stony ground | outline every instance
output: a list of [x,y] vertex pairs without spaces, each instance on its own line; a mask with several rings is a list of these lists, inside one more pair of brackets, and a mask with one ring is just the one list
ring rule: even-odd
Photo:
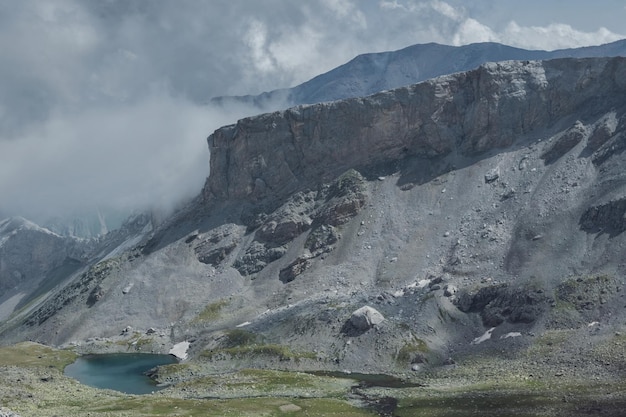
[[77,357],[72,351],[51,349],[41,345],[28,343],[2,348],[0,354],[0,416],[155,416],[159,415],[272,416],[410,416],[419,414],[424,416],[519,415],[535,416],[588,415],[619,416],[626,405],[626,383],[623,377],[626,361],[624,357],[626,338],[619,335],[595,347],[580,358],[570,355],[567,342],[570,337],[581,337],[580,333],[573,331],[548,332],[538,337],[531,347],[515,354],[485,349],[485,355],[470,357],[458,357],[454,363],[403,376],[403,381],[379,381],[379,387],[352,380],[350,375],[331,377],[298,372],[247,369],[220,375],[206,373],[209,369],[200,361],[168,366],[161,373],[164,379],[177,383],[153,394],[138,396],[87,387],[61,374],[62,367]]

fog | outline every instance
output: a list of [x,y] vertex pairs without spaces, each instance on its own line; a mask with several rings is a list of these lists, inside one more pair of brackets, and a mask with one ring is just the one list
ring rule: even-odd
[[125,212],[155,208],[167,210],[199,193],[209,172],[209,157],[206,137],[217,128],[260,110],[248,108],[221,108],[208,104],[214,96],[252,94],[293,86],[344,63],[361,53],[394,50],[418,43],[435,42],[456,45],[490,40],[531,49],[550,49],[607,43],[624,37],[619,32],[625,13],[623,2],[609,2],[600,10],[582,2],[569,2],[567,14],[551,6],[533,15],[527,8],[543,6],[538,0],[524,3],[483,1],[467,7],[462,1],[382,1],[314,0],[303,2],[284,0],[247,1],[155,0],[0,0],[0,47],[3,53],[0,69],[0,215],[20,215],[42,222],[49,217],[75,213],[114,210]]

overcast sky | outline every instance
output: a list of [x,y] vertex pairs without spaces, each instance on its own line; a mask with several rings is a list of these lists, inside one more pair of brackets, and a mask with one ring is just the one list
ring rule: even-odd
[[418,43],[436,42],[453,45],[490,41],[531,49],[558,49],[611,42],[625,37],[626,0],[481,0],[471,1],[357,0],[0,0],[0,214],[19,214],[40,220],[43,215],[56,215],[76,209],[109,208],[145,208],[153,204],[170,206],[174,201],[198,194],[208,173],[207,136],[219,126],[233,122],[247,111],[227,114],[206,105],[208,99],[218,95],[251,94],[293,86],[344,63],[361,53],[395,50]]

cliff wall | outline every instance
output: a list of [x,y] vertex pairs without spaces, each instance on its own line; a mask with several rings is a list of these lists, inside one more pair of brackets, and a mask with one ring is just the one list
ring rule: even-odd
[[220,128],[208,138],[210,153],[210,175],[202,192],[207,200],[224,199],[258,201],[268,199],[281,199],[293,192],[336,176],[347,169],[388,162],[407,156],[437,157],[455,152],[463,156],[470,156],[513,145],[525,134],[540,129],[548,128],[556,121],[585,109],[588,118],[622,105],[626,84],[626,58],[608,58],[603,59],[564,59],[540,62],[532,61],[489,63],[471,71],[438,78],[418,84],[367,97],[293,108],[288,110],[240,120],[237,124]]

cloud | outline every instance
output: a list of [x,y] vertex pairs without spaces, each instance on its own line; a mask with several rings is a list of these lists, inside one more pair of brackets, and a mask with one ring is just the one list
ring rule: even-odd
[[209,2],[198,0],[44,0],[12,1],[0,0],[0,47],[3,51],[0,84],[0,213],[58,213],[75,207],[111,206],[128,209],[153,205],[171,206],[179,199],[197,194],[208,172],[208,153],[205,138],[217,128],[253,111],[245,108],[218,109],[206,105],[213,96],[257,93],[295,85],[340,65],[362,53],[400,49],[413,44],[431,42],[459,45],[472,42],[495,41],[526,48],[547,49],[597,44],[623,37],[604,28],[585,32],[566,22],[543,25],[523,25],[509,18],[502,27],[491,26],[479,12],[460,0],[358,0],[265,1],[217,0]]
[[497,42],[512,46],[528,49],[539,49],[550,50],[603,44],[623,39],[624,35],[611,32],[603,26],[592,32],[587,32],[575,29],[570,25],[562,23],[553,23],[546,26],[521,26],[512,19],[503,30],[499,31],[493,29],[470,16],[469,12],[463,7],[454,7],[446,2],[437,0],[430,3],[431,8],[438,13],[443,20],[439,25],[441,29],[441,37],[448,40],[453,45],[459,46],[470,43],[483,42]]
[[452,44],[458,46],[472,43],[487,42],[499,42],[500,36],[487,26],[482,24],[476,20],[471,18],[467,18],[461,21],[452,39]]
[[431,7],[442,15],[454,21],[461,22],[465,19],[464,9],[460,8],[456,9],[447,3],[443,1],[432,1]]
[[502,33],[498,37],[499,41],[514,46],[530,49],[535,49],[539,44],[542,49],[551,50],[596,45],[613,42],[624,38],[624,35],[614,33],[603,27],[594,32],[586,32],[574,29],[571,25],[554,23],[544,27],[539,27],[535,26],[525,27],[518,25],[515,21],[511,21]]
[[46,123],[28,132],[18,140],[0,141],[0,155],[9,155],[0,166],[0,193],[5,212],[18,212],[40,220],[50,213],[57,215],[72,210],[92,210],[102,208],[121,210],[146,209],[155,207],[170,208],[183,199],[196,196],[208,174],[208,155],[205,134],[230,121],[230,115],[223,114],[218,109],[197,106],[189,102],[164,95],[156,95],[125,106],[100,106],[69,114],[60,114],[50,118]]
[[246,43],[250,49],[252,59],[252,63],[254,72],[260,72],[263,74],[277,70],[272,55],[268,52],[267,37],[267,29],[265,24],[256,19],[252,19],[245,37]]
[[337,16],[350,24],[354,25],[358,28],[362,29],[366,29],[367,25],[367,19],[363,12],[356,6],[354,2],[347,0],[322,0],[321,3],[333,13]]

